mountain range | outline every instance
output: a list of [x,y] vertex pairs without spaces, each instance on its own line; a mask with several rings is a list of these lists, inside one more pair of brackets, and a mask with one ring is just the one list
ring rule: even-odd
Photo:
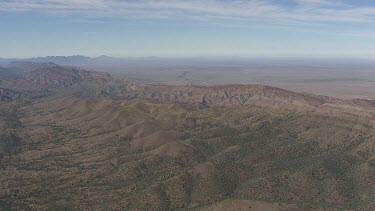
[[305,93],[300,93],[265,85],[228,85],[206,86],[185,85],[177,86],[131,80],[127,77],[51,63],[52,59],[66,64],[91,59],[79,56],[72,58],[49,57],[47,63],[24,61],[13,62],[0,69],[0,175],[0,209],[10,210],[197,210],[372,210],[375,205],[375,148],[374,135],[375,101],[360,99],[348,100]]
[[86,65],[96,63],[102,63],[120,61],[122,60],[119,58],[111,57],[103,55],[98,57],[90,57],[79,55],[75,55],[73,56],[54,56],[38,57],[22,59],[4,59],[0,58],[0,65],[7,65],[13,62],[17,61],[30,62],[51,63],[53,63],[61,65]]

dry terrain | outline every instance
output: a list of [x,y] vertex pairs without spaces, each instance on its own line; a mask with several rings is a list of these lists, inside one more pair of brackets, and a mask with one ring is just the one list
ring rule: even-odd
[[303,94],[263,85],[187,86],[148,84],[104,73],[87,71],[53,64],[27,63],[18,63],[9,68],[0,70],[0,160],[0,210],[328,210],[375,210],[375,102],[368,100],[347,100],[310,94]]

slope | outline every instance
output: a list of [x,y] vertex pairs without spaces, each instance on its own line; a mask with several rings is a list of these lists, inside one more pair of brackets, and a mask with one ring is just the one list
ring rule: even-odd
[[22,107],[21,114],[22,127],[16,129],[22,141],[18,152],[3,157],[0,182],[3,188],[0,195],[11,208],[56,209],[88,209],[92,210],[115,209],[137,210],[202,209],[232,200],[243,200],[270,208],[283,204],[283,208],[308,209],[371,209],[375,204],[373,187],[375,183],[374,152],[374,122],[371,118],[349,114],[331,114],[255,105],[203,108],[196,106],[161,104],[144,101],[83,100],[75,98],[61,98],[56,100],[40,102]]

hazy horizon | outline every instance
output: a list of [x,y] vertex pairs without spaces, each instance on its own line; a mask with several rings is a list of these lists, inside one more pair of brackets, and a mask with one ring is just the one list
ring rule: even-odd
[[280,1],[266,0],[231,1],[225,0],[195,1],[169,0],[141,0],[137,1],[101,0],[88,1],[84,0],[23,0],[19,1],[0,1],[0,44],[2,48],[0,58],[28,58],[52,55],[85,55],[93,57],[103,55],[118,57],[223,57],[278,58],[340,58],[375,59],[375,28],[373,27],[375,19],[375,5],[374,1],[330,0],[284,0]]
[[9,60],[26,60],[42,58],[55,58],[62,57],[68,58],[79,57],[92,59],[96,59],[104,57],[121,60],[132,59],[157,59],[164,60],[162,59],[183,60],[187,60],[191,59],[196,60],[231,60],[237,61],[235,60],[241,61],[243,60],[254,61],[302,61],[300,60],[309,61],[331,61],[335,62],[338,61],[349,62],[362,61],[375,62],[375,58],[348,57],[297,57],[299,56],[291,57],[293,56],[287,57],[272,57],[240,56],[224,56],[226,55],[218,56],[158,56],[114,56],[101,54],[97,55],[72,54],[71,54],[64,55],[38,55],[27,57],[0,57],[0,59]]

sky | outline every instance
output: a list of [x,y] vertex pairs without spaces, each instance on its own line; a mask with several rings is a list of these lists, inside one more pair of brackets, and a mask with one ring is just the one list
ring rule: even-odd
[[375,59],[375,0],[204,0],[0,0],[0,58],[24,58],[42,56],[57,56],[79,55],[94,56],[105,55],[119,57],[205,57],[217,56],[267,58],[289,58],[293,57],[322,58],[354,58]]

